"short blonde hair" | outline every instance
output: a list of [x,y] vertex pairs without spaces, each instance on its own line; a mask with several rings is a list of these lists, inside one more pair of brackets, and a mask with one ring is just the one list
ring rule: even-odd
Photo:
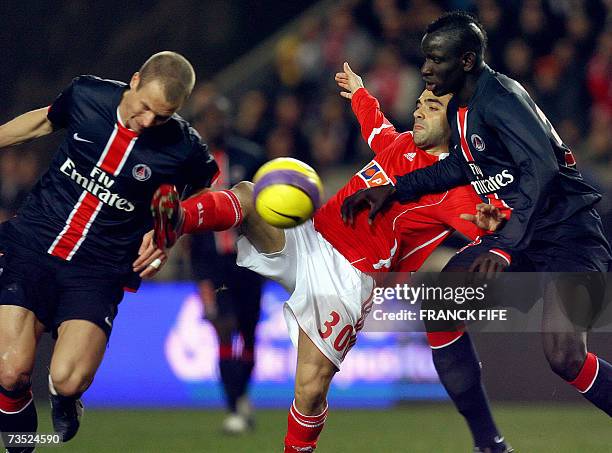
[[190,62],[183,56],[178,53],[171,51],[162,51],[151,56],[142,66],[139,70],[139,74],[140,80],[139,87],[144,85],[153,80],[159,81],[163,87],[166,100],[170,103],[179,105],[183,103],[190,95],[195,84],[195,72]]

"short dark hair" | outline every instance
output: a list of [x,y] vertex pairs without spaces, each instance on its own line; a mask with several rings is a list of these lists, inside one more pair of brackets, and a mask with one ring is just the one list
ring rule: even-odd
[[460,52],[466,52],[471,51],[475,53],[479,61],[483,61],[485,52],[487,45],[487,33],[483,26],[474,15],[464,11],[452,11],[444,14],[427,26],[426,33],[431,34],[443,33],[449,35],[455,41]]
[[140,87],[153,80],[157,80],[163,85],[166,101],[173,104],[182,104],[190,95],[195,83],[195,73],[192,66],[186,58],[176,52],[168,51],[164,51],[155,54],[146,61],[139,70],[140,82]]

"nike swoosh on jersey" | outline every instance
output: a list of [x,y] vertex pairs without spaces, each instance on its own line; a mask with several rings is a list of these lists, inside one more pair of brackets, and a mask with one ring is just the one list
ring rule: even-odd
[[73,134],[73,138],[78,141],[89,143],[93,143],[95,142],[79,137],[77,132],[76,132]]
[[112,328],[113,326],[112,322],[108,316],[104,318],[104,320],[107,325]]

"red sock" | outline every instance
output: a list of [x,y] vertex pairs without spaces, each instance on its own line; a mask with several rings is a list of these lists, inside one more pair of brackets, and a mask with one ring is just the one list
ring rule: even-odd
[[227,344],[225,343],[220,343],[219,346],[219,359],[224,360],[231,360],[233,357],[233,350],[232,343]]
[[297,409],[294,400],[289,411],[288,420],[288,428],[284,443],[284,453],[310,453],[314,451],[319,436],[323,428],[327,416],[328,408],[326,403],[325,408],[321,414],[312,416],[302,415]]
[[11,392],[4,390],[0,393],[0,412],[7,414],[15,414],[20,412],[32,402],[32,393],[31,388],[25,389],[27,390],[16,392]]
[[597,376],[599,369],[599,365],[597,357],[591,353],[587,353],[586,358],[581,370],[574,380],[568,383],[575,387],[579,392],[584,393],[590,389],[594,382]]
[[427,332],[427,339],[432,349],[440,349],[444,347],[448,346],[458,340],[464,333],[461,329],[456,331],[442,332]]
[[224,190],[222,191],[211,191],[192,197],[181,203],[185,216],[183,226],[183,233],[190,233],[206,231],[221,231],[238,226],[242,222],[243,216],[242,209],[238,198],[231,190]]

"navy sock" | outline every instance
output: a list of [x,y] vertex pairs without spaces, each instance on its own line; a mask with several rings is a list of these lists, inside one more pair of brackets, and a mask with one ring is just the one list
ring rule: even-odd
[[241,360],[240,363],[241,372],[240,375],[240,381],[238,387],[238,397],[241,397],[247,393],[254,365],[254,361],[245,360]]
[[433,360],[440,379],[459,412],[465,417],[473,437],[475,446],[483,448],[488,447],[495,447],[501,451],[505,446],[493,419],[485,391],[482,384],[480,364],[471,340],[467,332],[456,341],[446,346],[436,349],[432,349]]
[[254,353],[253,348],[248,348],[244,347],[246,348],[242,351],[242,356],[240,360],[240,378],[238,388],[238,397],[241,397],[247,393],[252,374],[254,367]]
[[612,365],[598,357],[599,366],[599,370],[596,378],[592,386],[588,391],[584,393],[584,397],[607,414],[612,417]]
[[241,395],[242,365],[240,360],[232,358],[228,359],[219,359],[219,365],[220,375],[226,398],[228,409],[232,412],[236,412],[236,404],[237,400]]
[[[8,439],[5,439],[4,433],[17,432],[36,432],[38,427],[37,420],[37,415],[30,388],[11,391],[9,391],[0,386],[0,428],[5,446]],[[11,447],[7,448],[9,453],[25,453],[32,452],[34,447]]]
[[588,353],[582,368],[575,380],[569,383],[580,391],[586,399],[610,416],[612,416],[612,365],[604,360],[595,356],[594,354]]

